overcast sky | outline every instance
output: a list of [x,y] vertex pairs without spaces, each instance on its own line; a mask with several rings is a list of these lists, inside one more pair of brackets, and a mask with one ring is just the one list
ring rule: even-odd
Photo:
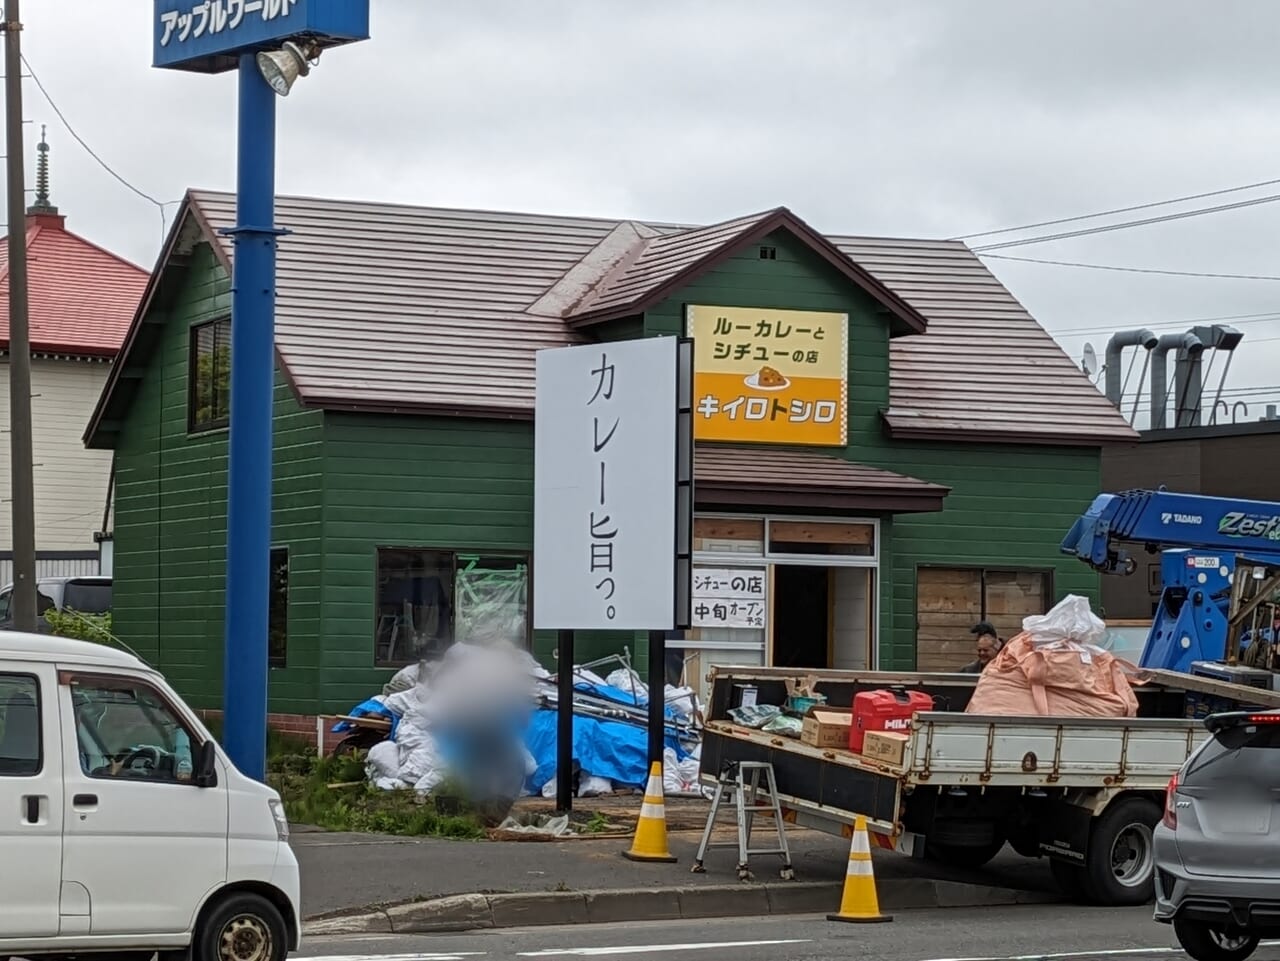
[[[707,223],[782,204],[826,232],[945,237],[1072,216],[1280,178],[1280,5],[1269,0],[1056,0],[1052,3],[1023,0],[648,0],[373,0],[372,41],[330,52],[279,106],[279,192],[423,204]],[[160,201],[178,200],[188,186],[234,189],[235,80],[151,69],[151,0],[26,0],[23,51],[54,102],[89,147],[138,190]],[[1115,272],[990,259],[986,262],[1077,361],[1087,340],[1101,353],[1111,330],[1141,325],[1172,333],[1204,318],[1265,314],[1232,321],[1247,337],[1226,385],[1257,420],[1267,401],[1280,403],[1280,282]],[[1165,270],[1280,276],[1280,202],[1240,210],[998,251],[1005,255]],[[50,125],[54,196],[71,229],[150,269],[162,240],[160,209],[111,178],[72,138],[31,79],[24,86],[29,156],[42,122]],[[1278,194],[1278,185],[1105,219],[970,241],[988,243]]]

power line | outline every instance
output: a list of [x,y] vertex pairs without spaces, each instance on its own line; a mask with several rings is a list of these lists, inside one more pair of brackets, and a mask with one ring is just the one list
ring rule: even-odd
[[1272,281],[1280,281],[1280,276],[1186,271],[1101,264],[1023,257],[990,253],[979,253],[983,259],[996,259],[1036,264],[1050,265],[1111,271],[1186,277],[1243,280]]
[[1280,184],[1280,179],[1275,179],[1153,202],[1111,209],[1094,213],[968,234],[950,238],[952,240],[964,240],[1063,224],[1152,208],[1253,189]]
[[1221,212],[1245,208],[1280,200],[1280,194],[1274,194],[1248,200],[1200,208],[1152,217],[1086,228],[974,247],[970,248],[976,253],[1091,235],[1136,227],[1163,223]]
[[166,208],[182,201],[161,201],[137,187],[114,169],[83,139],[67,119],[44,85],[24,54],[21,59],[36,86],[65,129],[72,137],[104,171],[133,193],[156,206],[160,212],[162,244],[167,230]]
[[1116,323],[1057,331],[1046,329],[1051,335],[1064,337],[1102,333],[1113,333],[1120,329],[1151,327],[1155,333],[1174,332],[1173,329],[1183,325],[1209,324],[1224,321],[1234,321],[1233,326],[1241,327],[1259,323],[1272,323],[1280,319],[1280,311],[1251,314],[1223,315],[1164,321],[1137,321],[1127,324]]

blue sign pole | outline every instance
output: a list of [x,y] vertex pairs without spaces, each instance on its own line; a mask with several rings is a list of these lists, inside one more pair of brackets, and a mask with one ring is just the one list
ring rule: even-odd
[[258,69],[254,53],[240,56],[239,71],[237,220],[230,232],[234,239],[232,293],[227,558],[225,607],[224,746],[240,772],[264,780],[268,705],[268,621],[271,523],[276,243],[281,231],[274,228],[276,96]]
[[[322,51],[369,38],[369,0],[154,0],[153,66],[208,74],[239,70],[237,226],[225,232],[233,237],[231,361],[224,656],[224,747],[236,767],[246,775],[264,781],[268,706],[268,630],[270,579],[276,243],[283,231],[274,228],[276,91],[266,81],[256,54],[284,51],[301,67]],[[291,85],[276,66],[282,96]]]

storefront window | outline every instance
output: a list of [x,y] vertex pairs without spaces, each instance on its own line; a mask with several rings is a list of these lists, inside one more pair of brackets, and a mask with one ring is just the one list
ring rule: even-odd
[[398,667],[420,660],[439,658],[454,642],[483,643],[505,640],[527,648],[529,641],[528,600],[528,557],[520,555],[491,555],[424,549],[380,548],[377,553],[377,605],[375,625],[375,666]]

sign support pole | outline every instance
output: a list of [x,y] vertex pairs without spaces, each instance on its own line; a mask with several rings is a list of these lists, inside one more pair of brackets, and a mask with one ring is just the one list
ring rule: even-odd
[[232,294],[227,556],[224,685],[224,747],[240,772],[261,781],[265,779],[268,696],[268,620],[272,477],[272,422],[274,375],[274,322],[277,238],[282,232],[274,228],[276,95],[258,69],[254,53],[241,53],[239,61],[237,226],[228,232],[234,239]]
[[575,637],[573,630],[559,630],[557,637],[557,733],[556,792],[558,813],[572,811],[573,799],[573,704]]
[[665,697],[666,675],[666,631],[655,630],[649,632],[648,647],[648,684],[649,690],[648,713],[648,764],[663,763],[665,744]]

